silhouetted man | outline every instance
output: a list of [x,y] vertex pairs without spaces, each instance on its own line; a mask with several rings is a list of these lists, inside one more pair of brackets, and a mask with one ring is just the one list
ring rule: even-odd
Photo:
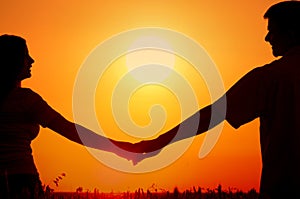
[[[149,152],[157,150],[166,145],[179,140],[172,140],[176,134],[180,125],[195,121],[195,118],[200,115],[200,119],[197,134],[201,134],[224,120],[228,121],[234,128],[238,128],[242,125],[248,123],[256,118],[260,118],[260,138],[263,168],[262,169],[260,188],[260,198],[288,198],[289,195],[295,198],[300,197],[298,193],[300,188],[300,1],[286,1],[274,5],[269,8],[263,17],[268,20],[268,33],[264,39],[270,43],[275,57],[282,56],[281,58],[271,63],[254,69],[241,78],[233,87],[228,90],[224,96],[211,105],[202,109],[169,131],[155,139],[138,143],[131,149],[137,152]],[[211,122],[211,112],[212,108],[217,109],[223,104],[226,97],[227,107],[225,118],[221,116],[214,116]],[[195,132],[184,132],[184,135],[179,135],[181,140],[195,135]]]

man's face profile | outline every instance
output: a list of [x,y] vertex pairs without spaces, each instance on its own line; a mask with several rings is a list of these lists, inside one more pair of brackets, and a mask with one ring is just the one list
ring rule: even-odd
[[272,48],[273,55],[276,57],[284,55],[287,51],[291,48],[292,44],[289,37],[288,31],[284,30],[278,26],[275,22],[269,19],[268,22],[268,32],[265,38],[265,41],[270,43],[270,44]]

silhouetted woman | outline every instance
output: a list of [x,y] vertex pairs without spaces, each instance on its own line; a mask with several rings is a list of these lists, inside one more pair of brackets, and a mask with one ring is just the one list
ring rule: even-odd
[[[30,89],[21,87],[21,81],[31,77],[31,68],[34,61],[29,54],[26,42],[23,38],[12,35],[2,35],[0,38],[0,129],[0,198],[23,198],[43,198],[43,191],[39,175],[32,156],[31,141],[38,135],[40,126],[49,128],[67,138],[75,142],[89,147],[112,152],[129,159],[131,154],[124,151],[115,146],[111,141],[124,146],[131,146],[131,144],[122,142],[114,141],[103,137],[79,125],[73,123],[67,120],[57,112],[50,107],[39,95]],[[82,134],[79,137],[78,133]]]

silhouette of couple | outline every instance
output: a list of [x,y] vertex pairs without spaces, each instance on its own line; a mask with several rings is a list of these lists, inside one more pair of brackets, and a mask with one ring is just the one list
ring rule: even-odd
[[[43,198],[43,192],[38,173],[33,160],[30,143],[38,134],[40,126],[49,128],[70,140],[88,147],[111,152],[136,163],[147,157],[155,155],[165,146],[172,143],[180,125],[194,121],[195,115],[200,115],[199,126],[197,132],[187,132],[179,139],[184,139],[204,132],[225,120],[232,126],[236,128],[257,118],[260,118],[260,138],[263,168],[262,169],[260,188],[260,198],[285,198],[289,196],[300,198],[297,194],[300,187],[300,1],[286,1],[275,4],[268,9],[264,16],[268,21],[268,33],[264,39],[271,44],[274,56],[281,58],[263,66],[255,68],[244,76],[217,101],[199,111],[167,132],[152,140],[147,140],[136,143],[128,143],[105,138],[82,126],[69,121],[52,108],[36,93],[30,89],[21,87],[21,81],[31,77],[30,69],[35,61],[30,56],[24,38],[12,35],[0,35],[0,62],[1,66],[0,83],[0,198]],[[225,97],[227,102],[226,118],[217,117],[211,122],[211,114],[212,106],[216,107],[222,102]]]

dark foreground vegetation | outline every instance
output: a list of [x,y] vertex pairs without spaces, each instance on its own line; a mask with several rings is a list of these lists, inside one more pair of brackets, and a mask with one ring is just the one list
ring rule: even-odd
[[130,192],[114,193],[115,192],[107,193],[103,193],[96,189],[92,191],[87,190],[85,191],[80,187],[74,192],[65,193],[61,192],[54,192],[50,190],[46,191],[46,198],[49,199],[258,199],[258,194],[256,190],[252,189],[246,192],[244,192],[234,188],[222,189],[221,184],[215,189],[204,189],[200,187],[194,187],[188,190],[183,191],[179,191],[176,187],[172,191],[168,191],[155,189],[146,189],[148,190],[139,189],[134,192]]

